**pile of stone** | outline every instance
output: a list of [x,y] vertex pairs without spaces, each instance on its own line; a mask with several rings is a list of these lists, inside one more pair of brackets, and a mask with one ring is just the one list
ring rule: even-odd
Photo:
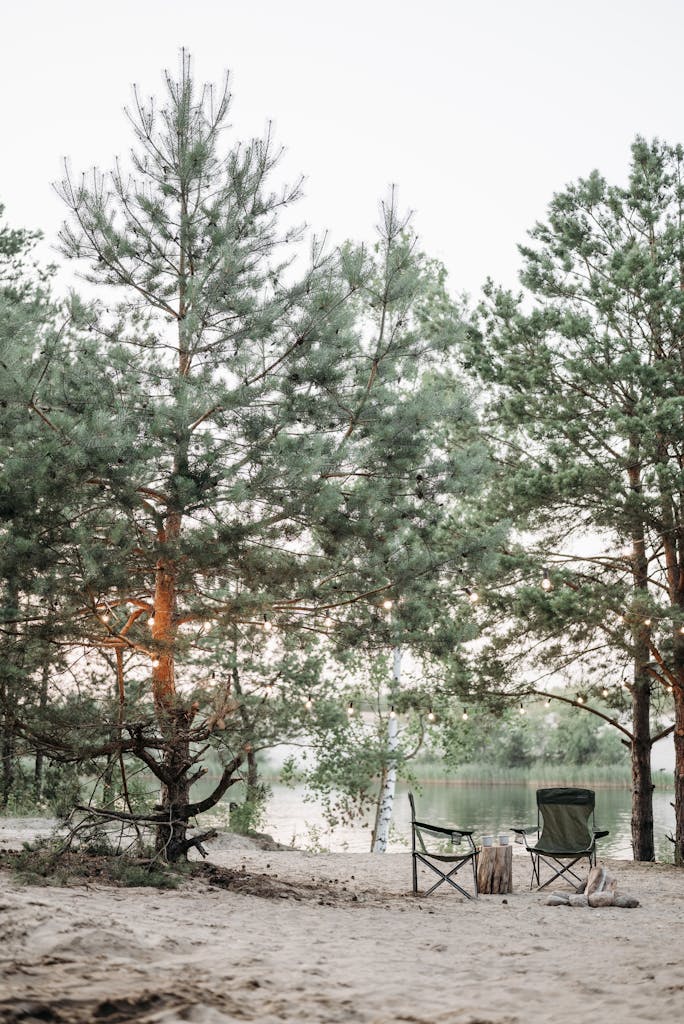
[[545,905],[550,906],[593,907],[607,907],[632,908],[640,906],[638,901],[635,897],[617,892],[617,879],[602,865],[597,865],[591,869],[586,882],[579,886],[575,893],[560,892],[556,891],[549,894],[545,901]]

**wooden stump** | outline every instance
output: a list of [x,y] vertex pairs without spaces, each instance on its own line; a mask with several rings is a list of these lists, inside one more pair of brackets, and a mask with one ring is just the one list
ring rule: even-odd
[[478,858],[478,893],[487,894],[508,893],[512,892],[512,847],[508,845],[499,846],[482,847]]

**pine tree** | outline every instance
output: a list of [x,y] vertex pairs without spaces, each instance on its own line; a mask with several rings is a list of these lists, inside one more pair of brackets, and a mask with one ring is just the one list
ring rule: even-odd
[[[45,433],[63,431],[75,476],[69,535],[62,546],[72,598],[64,604],[73,641],[97,659],[108,652],[114,657],[118,700],[111,742],[101,734],[86,751],[91,758],[110,752],[140,758],[161,782],[160,804],[145,820],[157,826],[157,849],[170,861],[184,856],[203,836],[187,837],[188,820],[220,800],[253,748],[255,713],[264,695],[240,690],[240,668],[256,640],[318,636],[331,641],[338,656],[361,642],[383,642],[387,633],[377,609],[386,596],[402,597],[405,642],[435,656],[448,654],[464,633],[452,610],[464,601],[464,584],[493,557],[488,539],[459,521],[456,502],[477,488],[485,460],[469,395],[444,364],[461,328],[458,310],[445,299],[442,271],[422,256],[393,196],[384,204],[375,252],[350,244],[329,252],[315,239],[305,261],[289,218],[300,188],[273,186],[279,155],[270,136],[244,144],[224,142],[231,94],[195,85],[184,53],[179,81],[166,78],[166,105],[144,104],[136,94],[131,119],[135,140],[130,173],[121,166],[75,183],[69,174],[58,189],[72,212],[61,234],[65,255],[87,263],[86,277],[106,298],[71,345],[69,365],[53,417],[44,409]],[[218,731],[225,751],[224,773],[208,798],[192,800],[189,789],[200,776],[198,745],[214,741]],[[202,690],[209,658],[222,665],[209,711]],[[219,649],[237,652],[227,664]]]
[[[637,139],[633,146],[631,174],[627,187],[611,186],[596,172],[553,197],[547,220],[533,228],[530,244],[522,248],[524,295],[518,296],[488,287],[481,332],[474,331],[469,354],[481,377],[496,388],[499,421],[509,429],[510,470],[502,499],[523,529],[542,532],[550,550],[558,552],[554,591],[546,599],[538,589],[526,607],[537,606],[541,634],[558,635],[558,626],[571,624],[575,642],[571,652],[586,650],[597,636],[607,649],[632,660],[632,756],[634,787],[633,840],[637,859],[653,859],[650,759],[651,733],[649,709],[655,687],[661,704],[673,695],[675,725],[675,860],[684,863],[684,631],[684,557],[681,407],[683,399],[683,193],[681,148]],[[597,543],[605,546],[593,560],[577,558],[578,544]],[[570,647],[567,635],[551,664],[558,664]]]

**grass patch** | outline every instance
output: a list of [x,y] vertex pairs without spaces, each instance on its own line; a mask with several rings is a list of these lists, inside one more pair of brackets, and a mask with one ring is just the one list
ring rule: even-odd
[[88,882],[119,887],[150,887],[162,889],[176,889],[192,873],[193,865],[185,863],[167,864],[146,856],[115,855],[105,850],[85,849],[64,851],[52,841],[43,840],[33,843],[26,843],[21,850],[0,851],[0,866],[11,870],[15,877],[24,884],[66,886]]
[[[436,782],[513,785],[560,785],[599,786],[621,788],[632,788],[631,771],[629,765],[561,766],[541,762],[523,767],[502,767],[485,763],[475,762],[452,768],[439,759],[427,759],[414,761],[411,767],[413,776],[420,782]],[[654,779],[659,788],[672,788],[674,784],[674,774],[666,772],[655,772]]]

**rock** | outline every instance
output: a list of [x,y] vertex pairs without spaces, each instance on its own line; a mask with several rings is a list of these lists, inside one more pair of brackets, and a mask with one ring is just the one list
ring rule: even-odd
[[614,892],[617,886],[617,882],[614,876],[610,875],[603,865],[597,865],[590,870],[587,880],[585,892],[588,897],[595,893],[600,893],[606,891]]
[[594,891],[588,897],[588,905],[595,908],[604,907],[609,907],[613,905],[615,896],[613,891],[604,891],[598,892]]
[[569,906],[569,898],[566,894],[552,893],[545,898],[545,906]]
[[583,894],[576,894],[570,895],[568,901],[570,906],[575,907],[586,907],[589,905],[587,896]]
[[634,908],[639,906],[639,902],[635,897],[625,894],[615,894],[613,906],[624,908]]

